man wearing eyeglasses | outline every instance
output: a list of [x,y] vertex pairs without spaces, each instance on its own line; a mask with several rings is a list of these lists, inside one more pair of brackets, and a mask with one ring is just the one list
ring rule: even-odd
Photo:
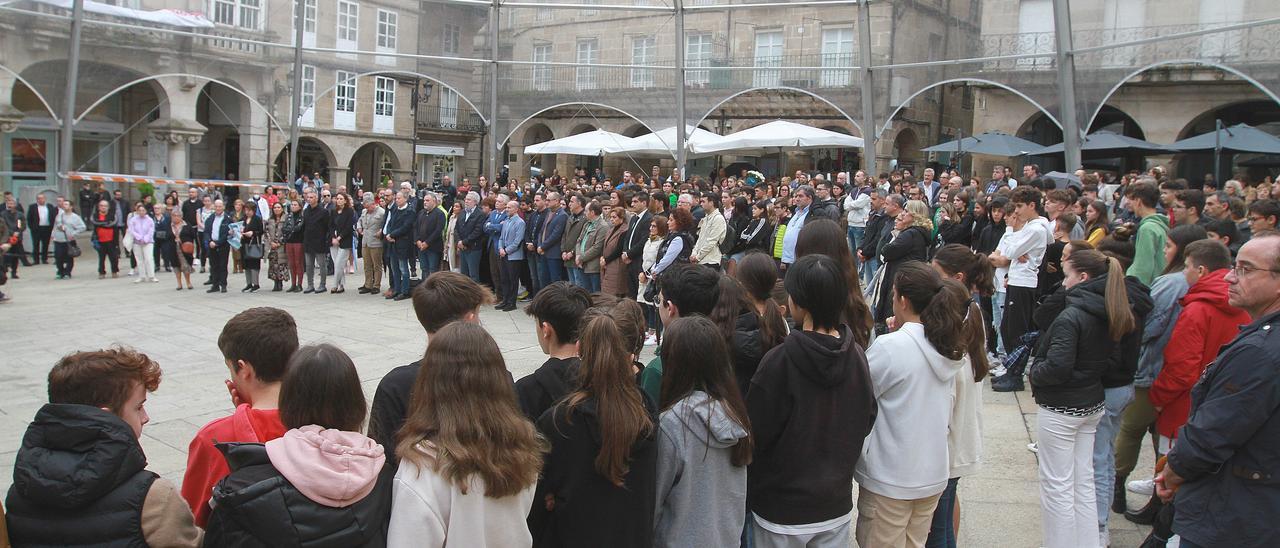
[[1226,276],[1229,303],[1247,312],[1253,321],[1221,350],[1191,391],[1191,406],[1187,423],[1180,429],[1169,453],[1166,465],[1156,478],[1157,494],[1164,500],[1176,503],[1173,531],[1181,536],[1181,546],[1271,546],[1280,535],[1280,520],[1275,519],[1275,509],[1280,506],[1280,233],[1265,230],[1241,247],[1232,269]]

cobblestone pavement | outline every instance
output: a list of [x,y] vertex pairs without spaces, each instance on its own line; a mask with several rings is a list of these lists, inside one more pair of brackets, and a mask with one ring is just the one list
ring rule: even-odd
[[[78,263],[75,278],[55,281],[52,265],[19,269],[21,277],[2,288],[13,300],[0,308],[0,485],[7,493],[15,455],[28,422],[46,398],[47,371],[65,352],[123,344],[135,347],[159,362],[165,373],[159,390],[148,399],[149,422],[141,438],[151,469],[176,483],[182,480],[188,443],[201,424],[229,413],[231,405],[222,382],[228,375],[215,343],[226,319],[250,306],[274,306],[288,310],[297,319],[302,343],[334,343],[349,353],[358,367],[368,398],[388,369],[419,359],[425,348],[425,336],[407,301],[395,302],[354,292],[364,276],[349,277],[350,292],[340,295],[308,295],[262,292],[242,295],[243,277],[231,274],[229,294],[206,294],[203,287],[175,292],[172,274],[160,272],[160,283],[133,284],[129,278],[97,280],[91,250]],[[1035,547],[1040,545],[1040,507],[1035,455],[1026,448],[1033,439],[1036,408],[1028,392],[1001,394],[986,390],[983,395],[984,459],[982,471],[959,482],[962,523],[959,538],[961,546]],[[532,320],[520,310],[508,313],[485,307],[480,320],[498,342],[516,379],[533,372],[544,359],[534,336]],[[1112,515],[1112,546],[1137,546],[1146,533],[1119,516]],[[1137,469],[1150,471],[1153,457],[1146,451]],[[1142,505],[1140,497],[1129,494],[1131,508]],[[205,277],[198,273],[192,277],[198,285]]]

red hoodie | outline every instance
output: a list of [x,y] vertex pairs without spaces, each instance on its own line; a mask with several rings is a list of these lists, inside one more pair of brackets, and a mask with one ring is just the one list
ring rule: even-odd
[[1229,269],[1219,269],[1205,275],[1192,286],[1179,302],[1182,308],[1164,352],[1164,365],[1150,388],[1149,398],[1153,406],[1162,408],[1157,417],[1156,428],[1159,434],[1171,438],[1176,437],[1177,430],[1187,422],[1191,401],[1190,392],[1206,368],[1216,357],[1221,347],[1232,340],[1239,331],[1240,326],[1251,322],[1249,314],[1228,304],[1228,284],[1224,278]]
[[240,404],[232,415],[212,421],[199,430],[189,446],[187,466],[182,484],[181,495],[194,512],[196,525],[202,528],[206,526],[211,513],[209,502],[213,486],[230,472],[223,454],[214,446],[214,442],[255,442],[264,443],[281,437],[285,432],[277,409],[261,410],[253,409],[247,404]]

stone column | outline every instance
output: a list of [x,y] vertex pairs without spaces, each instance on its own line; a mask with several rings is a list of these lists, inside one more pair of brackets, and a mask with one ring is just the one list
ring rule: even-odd
[[166,175],[171,178],[187,178],[190,172],[188,145],[200,143],[207,130],[203,125],[191,120],[185,121],[160,119],[148,125],[149,137],[167,143]]

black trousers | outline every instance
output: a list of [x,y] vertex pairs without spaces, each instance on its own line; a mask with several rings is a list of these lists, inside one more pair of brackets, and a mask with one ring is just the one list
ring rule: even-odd
[[33,226],[32,231],[33,249],[32,253],[33,257],[33,261],[43,264],[48,264],[49,246],[52,233],[52,226]]
[[1006,353],[1011,353],[1019,344],[1019,339],[1026,333],[1032,329],[1032,315],[1036,306],[1037,288],[1032,288],[1009,285],[1006,290],[1006,301],[1000,330]]
[[211,246],[208,251],[208,256],[212,263],[210,269],[212,284],[213,288],[227,288],[228,262],[230,248],[228,244],[224,242],[219,244],[215,247]]
[[515,306],[521,273],[527,271],[524,267],[524,260],[501,260],[499,297],[502,305],[507,307],[511,307]]
[[109,261],[112,274],[117,274],[119,271],[119,250],[117,241],[112,241],[108,242],[100,242],[98,252],[98,269],[100,275],[106,275],[106,265]]
[[642,271],[643,261],[641,257],[631,258],[631,263],[626,265],[628,288],[627,296],[633,299],[638,299],[639,281],[639,275]]
[[56,275],[63,276],[70,276],[74,264],[74,260],[69,253],[70,244],[66,242],[54,242],[54,255],[55,259]]

